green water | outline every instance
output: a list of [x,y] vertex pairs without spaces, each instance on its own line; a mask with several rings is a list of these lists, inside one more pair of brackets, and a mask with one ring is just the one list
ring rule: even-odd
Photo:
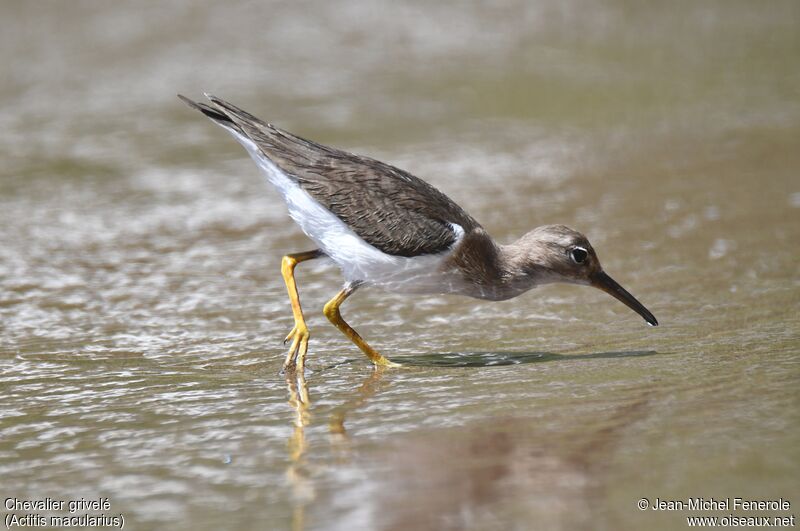
[[[0,493],[4,499],[107,499],[129,529],[685,529],[687,516],[727,515],[734,511],[639,511],[638,500],[705,498],[789,499],[792,509],[734,514],[789,517],[800,509],[800,266],[800,10],[796,2],[674,2],[648,6],[624,2],[511,2],[499,7],[457,2],[264,4],[244,2],[11,2],[0,5],[0,404]],[[233,140],[175,99],[177,91],[196,97],[211,91],[291,131],[396,164],[428,180],[456,200],[503,243],[540,224],[565,223],[589,235],[607,271],[654,312],[662,326],[651,328],[624,306],[599,291],[573,286],[544,286],[509,302],[495,303],[452,297],[409,298],[363,289],[346,302],[342,314],[380,351],[409,365],[380,373],[322,317],[321,307],[341,286],[336,268],[323,262],[299,265],[298,279],[312,335],[308,373],[302,382],[279,376],[291,314],[279,271],[281,255],[313,246],[290,221],[280,199]]]

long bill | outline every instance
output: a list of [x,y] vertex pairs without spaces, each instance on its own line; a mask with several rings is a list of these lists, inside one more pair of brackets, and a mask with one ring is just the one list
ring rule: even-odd
[[651,326],[658,326],[658,322],[652,313],[645,308],[638,300],[602,270],[592,276],[591,281],[592,286],[602,290],[620,301],[637,313]]

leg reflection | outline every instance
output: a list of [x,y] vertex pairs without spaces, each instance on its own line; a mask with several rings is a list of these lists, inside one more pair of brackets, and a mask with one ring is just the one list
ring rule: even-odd
[[349,456],[350,452],[349,439],[344,424],[346,416],[363,405],[383,387],[383,378],[386,367],[381,366],[376,366],[358,388],[354,396],[332,412],[328,426],[333,450],[341,460],[346,460]]
[[292,531],[302,531],[305,527],[305,507],[315,499],[314,486],[305,464],[304,456],[307,449],[307,444],[305,434],[305,427],[309,425],[311,416],[309,411],[310,403],[307,384],[302,370],[285,370],[285,375],[289,396],[289,403],[295,412],[293,433],[288,442],[288,450],[290,462],[286,475],[292,489],[292,501],[293,505],[292,526]]

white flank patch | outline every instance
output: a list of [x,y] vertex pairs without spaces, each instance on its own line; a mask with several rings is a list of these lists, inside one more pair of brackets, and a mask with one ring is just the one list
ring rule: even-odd
[[[463,291],[463,283],[456,271],[443,271],[442,266],[451,251],[433,255],[425,255],[418,257],[403,257],[386,254],[366,242],[350,229],[345,223],[315,200],[267,157],[263,153],[253,141],[230,128],[219,124],[233,135],[245,148],[268,179],[282,194],[287,204],[290,215],[308,237],[314,241],[341,269],[346,280],[350,282],[359,281],[380,287],[385,290],[408,293],[457,293]],[[456,224],[451,224],[456,234],[456,240],[450,249],[455,248],[465,233],[463,228]]]

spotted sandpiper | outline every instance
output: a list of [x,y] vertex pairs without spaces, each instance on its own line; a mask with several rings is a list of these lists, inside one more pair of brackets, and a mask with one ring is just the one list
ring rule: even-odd
[[379,161],[325,146],[284,131],[213,95],[205,94],[211,104],[195,102],[179,94],[180,98],[229,132],[246,149],[267,178],[284,196],[290,216],[319,248],[283,257],[281,271],[289,294],[295,325],[284,342],[292,341],[283,368],[303,371],[309,338],[294,277],[296,264],[327,255],[341,268],[345,281],[342,290],[324,306],[324,315],[378,366],[398,366],[372,348],[341,316],[339,306],[362,285],[373,285],[388,291],[412,294],[454,294],[497,301],[513,298],[540,284],[556,282],[590,285],[609,293],[639,314],[650,325],[657,326],[657,319],[636,299],[603,271],[594,249],[584,235],[561,224],[537,227],[509,245],[498,244],[469,214],[436,188],[407,172]]

